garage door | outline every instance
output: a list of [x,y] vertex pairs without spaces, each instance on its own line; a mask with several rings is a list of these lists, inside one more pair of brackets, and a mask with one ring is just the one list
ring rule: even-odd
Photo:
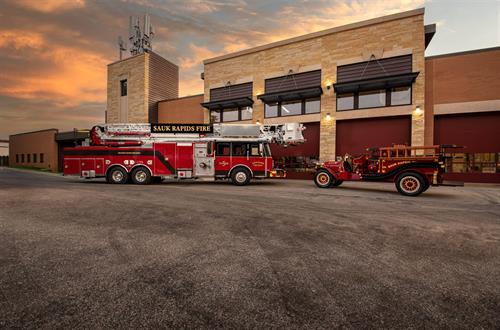
[[447,173],[444,178],[451,180],[456,180],[468,182],[491,182],[500,183],[500,136],[499,132],[500,122],[500,112],[492,112],[451,115],[443,115],[435,116],[434,125],[434,144],[453,144],[466,147],[454,150],[453,158],[447,161]]
[[411,144],[411,116],[399,116],[397,117],[371,118],[367,119],[343,120],[336,122],[336,155],[339,156],[348,153],[352,155],[357,155],[365,152],[366,148],[371,147],[377,147],[390,146],[393,144]]
[[455,115],[443,115],[435,116],[434,140],[435,144],[454,144],[467,147],[467,152],[500,152],[500,112],[488,112],[484,113],[465,114]]
[[271,151],[276,166],[287,169],[289,178],[311,179],[314,172],[316,162],[319,160],[319,142],[320,128],[319,121],[315,123],[309,123],[303,124],[306,128],[303,134],[306,141],[305,143],[297,146],[285,147],[275,144],[271,144]]

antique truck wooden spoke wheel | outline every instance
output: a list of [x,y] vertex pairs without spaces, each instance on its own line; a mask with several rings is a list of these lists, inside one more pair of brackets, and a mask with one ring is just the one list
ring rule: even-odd
[[398,179],[396,183],[396,187],[398,191],[402,194],[406,196],[416,196],[422,193],[426,187],[425,181],[422,176],[416,173],[403,173]]
[[325,170],[321,170],[316,173],[314,181],[317,186],[321,188],[327,188],[331,186],[334,180],[332,176],[328,171]]

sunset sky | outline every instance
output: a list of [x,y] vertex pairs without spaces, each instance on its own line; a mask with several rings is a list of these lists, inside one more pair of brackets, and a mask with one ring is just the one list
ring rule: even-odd
[[126,39],[128,35],[128,16],[149,13],[156,29],[153,50],[180,66],[181,77],[180,90],[181,96],[202,92],[203,83],[199,76],[203,70],[202,59],[324,29],[425,6],[425,24],[437,23],[437,32],[425,55],[433,55],[496,46],[500,46],[500,0],[472,0],[468,1],[434,0],[430,1],[416,0],[319,0],[315,1],[253,0],[166,1],[154,0],[121,1],[61,0],[0,0],[0,139],[7,139],[9,134],[54,127],[59,129],[86,128],[96,123],[103,122],[106,99],[106,65],[118,59],[117,38],[120,34]]

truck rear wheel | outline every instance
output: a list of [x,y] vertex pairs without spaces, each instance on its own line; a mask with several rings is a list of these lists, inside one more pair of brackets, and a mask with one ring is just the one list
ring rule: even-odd
[[323,170],[320,170],[315,174],[314,181],[317,187],[322,188],[328,188],[333,185],[335,180],[333,176],[326,170],[322,169]]
[[128,174],[123,168],[119,167],[115,167],[111,169],[110,169],[106,177],[108,183],[115,184],[125,184],[128,180]]
[[137,167],[132,171],[132,175],[131,177],[134,184],[138,184],[145,185],[150,183],[152,178],[151,174],[147,168],[140,166],[142,167]]
[[426,186],[427,184],[424,178],[420,174],[411,172],[409,173],[404,173],[397,178],[396,183],[396,187],[399,193],[405,196],[415,197],[419,195],[426,190]]
[[235,168],[231,173],[231,177],[232,183],[238,186],[242,186],[246,185],[250,182],[251,176],[250,172],[247,169],[243,168]]

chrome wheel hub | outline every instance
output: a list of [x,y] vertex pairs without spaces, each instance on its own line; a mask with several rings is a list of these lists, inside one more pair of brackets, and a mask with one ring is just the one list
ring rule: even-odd
[[117,170],[118,171],[114,171],[112,175],[113,181],[118,182],[120,182],[123,178],[123,174],[122,172]]
[[146,173],[145,172],[141,170],[142,171],[137,171],[135,177],[136,181],[141,182],[145,182],[145,181],[147,177]]
[[242,183],[246,181],[247,177],[247,175],[243,172],[238,172],[235,177],[237,182],[240,183]]

